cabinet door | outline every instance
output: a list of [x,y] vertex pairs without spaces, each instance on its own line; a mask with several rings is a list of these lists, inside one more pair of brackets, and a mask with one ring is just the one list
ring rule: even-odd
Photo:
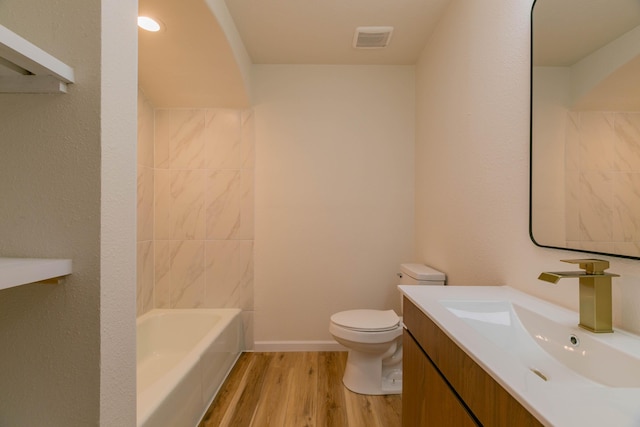
[[446,426],[465,427],[475,427],[479,426],[449,387],[412,337],[404,330],[403,343],[402,427],[420,427],[425,426],[442,427]]

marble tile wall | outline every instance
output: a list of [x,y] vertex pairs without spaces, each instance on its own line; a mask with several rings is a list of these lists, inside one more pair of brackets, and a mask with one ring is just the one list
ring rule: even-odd
[[154,304],[153,292],[154,288],[154,258],[153,225],[154,207],[153,203],[154,197],[154,108],[139,89],[138,98],[138,144],[137,161],[138,165],[137,182],[137,292],[137,315],[141,315],[153,308]]
[[140,90],[138,106],[138,244],[137,311],[138,316],[153,308],[216,308],[235,307],[243,309],[246,347],[251,347],[253,318],[254,160],[253,115],[251,111],[223,109],[154,109]]
[[566,232],[567,243],[570,248],[596,251],[621,253],[640,257],[640,113],[632,112],[570,112],[567,117],[566,138],[565,142]]
[[155,116],[154,237],[155,267],[154,306],[158,308],[212,308],[237,307],[243,310],[246,343],[253,343],[251,329],[253,312],[254,158],[253,115],[251,111],[220,109],[155,109]]

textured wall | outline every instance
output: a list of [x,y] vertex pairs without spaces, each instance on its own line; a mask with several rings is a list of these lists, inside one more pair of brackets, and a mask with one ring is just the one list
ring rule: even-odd
[[[78,426],[97,425],[103,419],[105,425],[125,425],[135,420],[135,355],[133,251],[134,233],[133,211],[135,199],[133,151],[135,143],[135,28],[121,29],[135,14],[135,4],[119,1],[102,5],[100,1],[73,2],[32,0],[8,1],[0,3],[0,22],[75,68],[76,82],[65,95],[0,95],[0,237],[0,255],[7,256],[73,258],[73,273],[63,285],[33,284],[0,291],[0,379],[0,426]],[[102,59],[118,67],[102,73]],[[109,90],[109,96],[101,97],[102,90]],[[109,23],[101,35],[103,20]]]
[[[86,2],[73,8],[60,6],[61,2],[15,1],[0,5],[1,23],[75,67],[77,82],[66,95],[0,95],[0,127],[4,130],[0,147],[0,236],[0,252],[5,256],[73,258],[73,274],[64,285],[48,286],[36,284],[0,291],[0,377],[5,386],[0,388],[0,425],[28,425],[79,426],[96,424],[99,416],[100,346],[99,321],[100,286],[99,244],[100,222],[100,34],[89,28],[100,28],[99,1]],[[56,22],[82,22],[61,29]]]
[[100,212],[100,425],[107,426],[133,425],[136,415],[136,330],[135,325],[136,233],[136,129],[137,67],[137,26],[133,25],[137,15],[137,2],[126,0],[101,1],[101,70],[100,157],[101,161]]

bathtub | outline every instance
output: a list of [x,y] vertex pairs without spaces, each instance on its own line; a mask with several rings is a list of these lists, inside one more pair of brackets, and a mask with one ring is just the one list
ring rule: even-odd
[[239,309],[155,309],[137,318],[137,427],[183,426],[188,427],[197,425],[243,349],[243,329]]

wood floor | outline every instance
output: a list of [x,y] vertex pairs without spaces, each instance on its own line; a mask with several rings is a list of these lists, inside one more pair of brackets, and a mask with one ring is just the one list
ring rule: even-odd
[[344,387],[341,380],[346,362],[347,352],[281,352],[277,353],[245,353],[241,356],[199,425],[203,427],[231,426],[236,427],[250,426],[255,427],[269,426],[280,427],[297,426],[334,427],[393,427],[401,425],[401,395],[366,396],[353,393]]

